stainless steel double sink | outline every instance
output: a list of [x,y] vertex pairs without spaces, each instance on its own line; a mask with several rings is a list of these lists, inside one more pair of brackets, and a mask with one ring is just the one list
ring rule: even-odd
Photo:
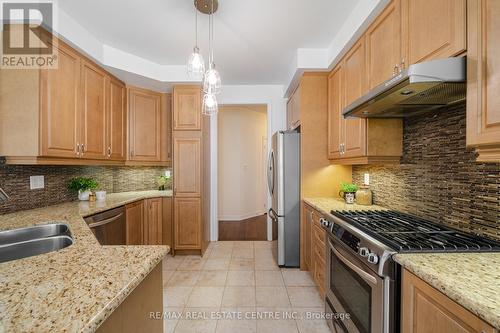
[[52,224],[39,225],[30,227],[0,231],[0,263],[24,258],[51,252],[65,248],[73,244],[73,239],[68,225],[63,223],[50,223]]

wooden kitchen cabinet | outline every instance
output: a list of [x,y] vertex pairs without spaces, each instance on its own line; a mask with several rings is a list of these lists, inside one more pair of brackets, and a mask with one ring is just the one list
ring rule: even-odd
[[126,245],[140,245],[144,244],[144,202],[145,201],[142,200],[126,205]]
[[126,87],[122,82],[110,77],[108,81],[108,103],[107,112],[107,136],[106,153],[108,158],[114,160],[123,161],[126,159],[127,129],[127,106]]
[[198,85],[176,85],[173,89],[173,130],[178,131],[182,130],[191,131],[201,130],[201,87]]
[[143,89],[130,87],[128,90],[129,98],[129,161],[139,161],[160,162],[161,158],[161,94],[151,91]]
[[[0,156],[5,156],[7,164],[88,165],[124,165],[124,156],[126,135],[125,124],[125,108],[124,84],[100,67],[59,39],[54,45],[58,53],[58,67],[54,69],[26,70],[2,70],[0,84],[0,120],[2,136],[0,138]],[[52,40],[46,31],[41,30],[41,35],[45,42],[51,44]],[[111,155],[108,147],[112,147]]]
[[[39,90],[40,102],[40,137],[41,145],[40,156],[52,157],[75,158],[79,154],[77,146],[81,143],[79,136],[81,93],[80,95],[81,58],[75,51],[64,43],[58,42],[57,46],[58,58],[58,69],[45,69],[40,71],[40,86]],[[25,93],[28,82],[20,82],[18,93]],[[37,131],[20,142],[33,141],[38,140],[32,137]],[[15,152],[7,152],[0,155],[15,156]],[[9,130],[20,132],[19,125]],[[11,94],[6,94],[2,97],[8,99]],[[34,152],[29,152],[29,155],[39,155]],[[12,74],[5,70],[5,74]],[[18,71],[12,71],[14,75]],[[30,87],[37,90],[37,87]],[[22,75],[18,79],[22,80]],[[24,96],[25,101],[28,96]]]
[[389,79],[400,70],[400,64],[402,60],[401,23],[401,7],[400,0],[392,0],[374,22],[370,26],[365,34],[366,50],[366,68],[367,88],[371,89]]
[[81,148],[80,153],[81,157],[96,159],[106,159],[106,119],[107,113],[106,109],[107,87],[107,74],[98,67],[90,62],[83,60],[81,67],[81,109],[80,130]]
[[493,333],[497,331],[494,328],[466,309],[449,298],[445,295],[405,269],[403,269],[402,276],[402,288],[401,333],[443,333],[471,332]]
[[303,211],[302,209],[303,216],[302,218],[305,223],[301,232],[302,239],[300,243],[304,245],[301,247],[301,256],[303,259],[304,264],[301,265],[302,269],[312,270],[312,229],[313,209],[309,206],[303,203]]
[[300,125],[301,105],[301,89],[300,84],[291,96],[287,104],[287,128],[291,130],[296,128]]
[[500,31],[500,2],[493,0],[468,0],[467,5],[468,29],[467,72],[467,132],[466,137],[467,145],[476,149],[478,153],[477,161],[484,162],[500,162],[500,96],[498,92],[500,88],[500,82],[498,78],[500,74],[500,47],[497,37]]
[[173,237],[173,199],[170,197],[163,197],[162,200],[162,244],[170,246],[172,254],[174,250]]
[[144,200],[144,205],[145,209],[144,214],[144,218],[143,243],[147,245],[161,245],[163,242],[162,238],[163,216],[162,198],[153,198]]
[[173,138],[173,149],[174,157],[173,161],[174,175],[173,182],[174,196],[179,197],[201,197],[202,179],[202,171],[201,167],[202,161],[202,131],[174,131]]
[[202,235],[202,215],[201,198],[190,198],[176,197],[174,200],[174,241],[176,250],[197,250],[201,249]]
[[337,159],[341,158],[341,145],[343,138],[343,130],[344,120],[342,115],[342,111],[344,106],[343,65],[341,62],[337,67],[332,70],[328,77],[328,159]]
[[404,62],[408,64],[412,64],[428,60],[451,57],[463,53],[466,49],[466,0],[401,0],[402,17],[403,47]]

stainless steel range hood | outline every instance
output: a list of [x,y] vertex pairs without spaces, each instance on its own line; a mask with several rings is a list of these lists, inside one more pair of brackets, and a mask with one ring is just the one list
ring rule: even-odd
[[465,57],[434,60],[411,65],[396,76],[374,88],[365,95],[357,99],[342,111],[345,118],[353,117],[370,118],[388,118],[409,117],[438,108],[465,100],[466,96],[466,61]]

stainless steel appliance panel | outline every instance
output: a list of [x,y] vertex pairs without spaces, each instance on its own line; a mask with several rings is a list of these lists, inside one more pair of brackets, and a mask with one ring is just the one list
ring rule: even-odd
[[126,245],[126,222],[125,209],[123,206],[118,208],[107,211],[85,218],[85,220],[97,239],[101,245]]

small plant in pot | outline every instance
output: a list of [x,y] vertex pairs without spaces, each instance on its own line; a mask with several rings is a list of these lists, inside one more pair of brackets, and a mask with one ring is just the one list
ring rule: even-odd
[[339,193],[339,196],[344,198],[345,202],[349,204],[354,204],[355,194],[358,189],[358,187],[356,184],[346,183],[341,183],[341,189]]
[[76,177],[71,179],[68,185],[69,190],[74,192],[78,192],[78,196],[79,200],[84,201],[89,200],[89,196],[92,191],[98,188],[98,182],[92,178],[84,177]]

